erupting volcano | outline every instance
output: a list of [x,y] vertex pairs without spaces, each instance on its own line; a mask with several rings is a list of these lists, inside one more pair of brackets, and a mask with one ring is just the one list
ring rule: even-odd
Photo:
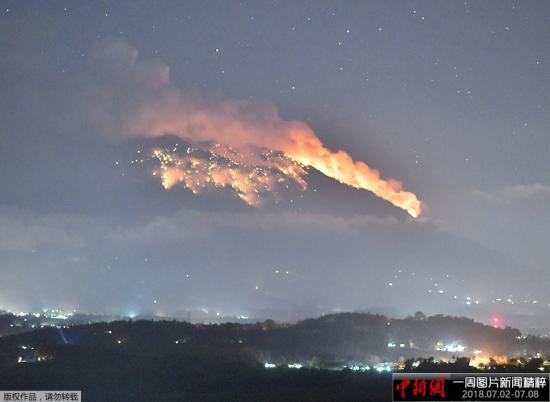
[[277,185],[295,183],[305,190],[307,169],[312,168],[331,178],[354,188],[366,190],[402,209],[415,218],[421,214],[421,203],[414,193],[403,190],[401,183],[394,179],[384,179],[377,170],[361,161],[354,161],[347,152],[328,150],[307,123],[295,120],[287,121],[281,119],[275,107],[269,104],[249,101],[206,101],[196,95],[187,94],[172,85],[169,80],[169,67],[161,63],[138,63],[136,50],[123,42],[115,42],[105,47],[97,48],[94,57],[102,82],[109,82],[108,88],[117,104],[112,105],[125,114],[109,124],[111,128],[115,124],[117,139],[170,136],[177,137],[191,145],[185,153],[178,152],[176,147],[172,150],[155,149],[152,156],[160,163],[154,174],[160,178],[164,187],[168,189],[179,183],[197,193],[208,187],[220,188],[225,187],[231,188],[237,196],[250,205],[259,205],[262,194],[272,192]]

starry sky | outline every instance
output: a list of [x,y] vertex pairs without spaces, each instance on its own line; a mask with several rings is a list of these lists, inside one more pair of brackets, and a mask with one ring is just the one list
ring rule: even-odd
[[[550,275],[550,1],[273,1],[43,2],[2,1],[0,17],[0,308],[24,311],[46,307],[121,314],[181,314],[189,310],[216,312],[223,316],[243,316],[291,320],[337,311],[371,311],[400,316],[418,311],[468,316],[488,322],[497,313],[504,323],[524,327],[550,327]],[[128,101],[135,93],[124,91],[126,102],[104,106],[101,95],[125,85],[125,61],[131,56],[164,79],[169,65],[169,85],[200,104],[246,101],[276,109],[282,120],[298,120],[308,125],[329,149],[345,151],[380,171],[383,177],[397,178],[423,202],[423,215],[417,220],[369,192],[351,188],[308,168],[306,192],[290,186],[258,207],[247,205],[228,189],[208,189],[196,195],[182,187],[165,190],[151,172],[150,152],[154,147],[174,144],[174,137],[121,137],[119,124],[129,113]],[[97,55],[108,57],[109,64],[97,64]]]

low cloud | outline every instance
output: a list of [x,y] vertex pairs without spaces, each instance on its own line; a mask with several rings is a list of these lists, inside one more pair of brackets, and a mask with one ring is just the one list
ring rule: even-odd
[[347,234],[353,234],[366,227],[372,225],[394,226],[400,224],[399,220],[393,216],[381,217],[367,215],[347,217],[328,216],[324,214],[290,212],[250,213],[210,212],[206,213],[183,209],[173,216],[167,217],[158,217],[143,225],[130,227],[126,226],[116,228],[109,236],[110,240],[126,243],[149,244],[156,244],[178,242],[208,238],[219,229],[225,228],[249,231],[259,230],[267,232],[293,232],[303,230],[311,231],[320,230],[327,233]]
[[53,215],[39,216],[28,211],[24,211],[14,208],[0,208],[0,251],[29,252],[36,251],[38,248],[52,246],[68,249],[81,248],[84,244],[84,240],[82,239],[80,231],[88,226],[89,222],[81,218],[63,215]]
[[550,186],[538,183],[533,183],[533,184],[510,186],[502,190],[503,195],[510,199],[528,199],[537,197],[542,196],[550,196]]
[[547,185],[539,183],[532,183],[530,184],[526,184],[510,186],[507,186],[493,192],[479,189],[474,189],[473,194],[481,198],[492,201],[504,201],[509,202],[519,200],[533,199],[541,197],[550,197],[550,185]]
[[0,251],[31,252],[51,247],[68,250],[84,249],[88,246],[95,246],[97,242],[106,241],[115,245],[147,245],[174,244],[197,240],[208,239],[221,229],[287,233],[302,231],[343,235],[357,233],[369,226],[393,226],[403,224],[399,219],[393,216],[382,217],[367,215],[344,217],[331,216],[325,214],[279,211],[269,212],[249,211],[237,213],[225,212],[205,212],[183,209],[173,215],[156,217],[143,224],[112,224],[106,219],[93,219],[87,216],[58,214],[47,214],[43,215],[15,208],[0,207]]

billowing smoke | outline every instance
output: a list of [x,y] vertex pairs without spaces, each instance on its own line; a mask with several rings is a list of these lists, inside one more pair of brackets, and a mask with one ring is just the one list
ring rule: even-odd
[[263,193],[274,191],[275,185],[296,183],[304,190],[307,186],[304,178],[307,168],[314,168],[325,175],[354,188],[367,190],[416,217],[421,214],[421,203],[414,193],[403,190],[400,181],[381,178],[379,172],[361,161],[355,161],[344,151],[335,152],[325,147],[310,127],[302,121],[283,121],[274,106],[256,101],[205,101],[199,96],[183,92],[169,82],[169,66],[159,62],[139,63],[137,50],[124,42],[118,41],[95,47],[90,60],[96,86],[96,102],[103,106],[96,111],[97,122],[101,122],[103,131],[114,133],[116,140],[144,137],[148,138],[172,135],[192,146],[186,149],[155,149],[153,155],[160,165],[155,173],[167,189],[179,183],[195,192],[210,187],[229,187],[246,203],[257,205]]

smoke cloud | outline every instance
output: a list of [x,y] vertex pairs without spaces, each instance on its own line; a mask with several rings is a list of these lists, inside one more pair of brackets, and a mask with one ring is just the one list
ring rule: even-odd
[[246,100],[206,101],[199,96],[182,91],[170,83],[170,68],[161,62],[139,62],[137,50],[122,40],[97,45],[90,55],[90,69],[94,83],[95,104],[101,106],[95,110],[94,123],[100,125],[101,131],[108,133],[117,141],[141,137],[150,138],[172,135],[192,146],[182,150],[177,146],[172,149],[155,149],[152,156],[159,164],[154,174],[160,178],[165,188],[170,188],[179,183],[196,193],[207,187],[229,187],[243,200],[252,205],[259,204],[263,193],[274,192],[276,186],[295,184],[306,190],[306,168],[313,168],[327,176],[349,186],[368,191],[417,217],[421,214],[421,203],[414,193],[403,190],[401,183],[393,179],[383,179],[378,171],[361,161],[354,161],[346,151],[333,151],[325,147],[310,127],[302,121],[281,119],[275,107],[271,104]]

